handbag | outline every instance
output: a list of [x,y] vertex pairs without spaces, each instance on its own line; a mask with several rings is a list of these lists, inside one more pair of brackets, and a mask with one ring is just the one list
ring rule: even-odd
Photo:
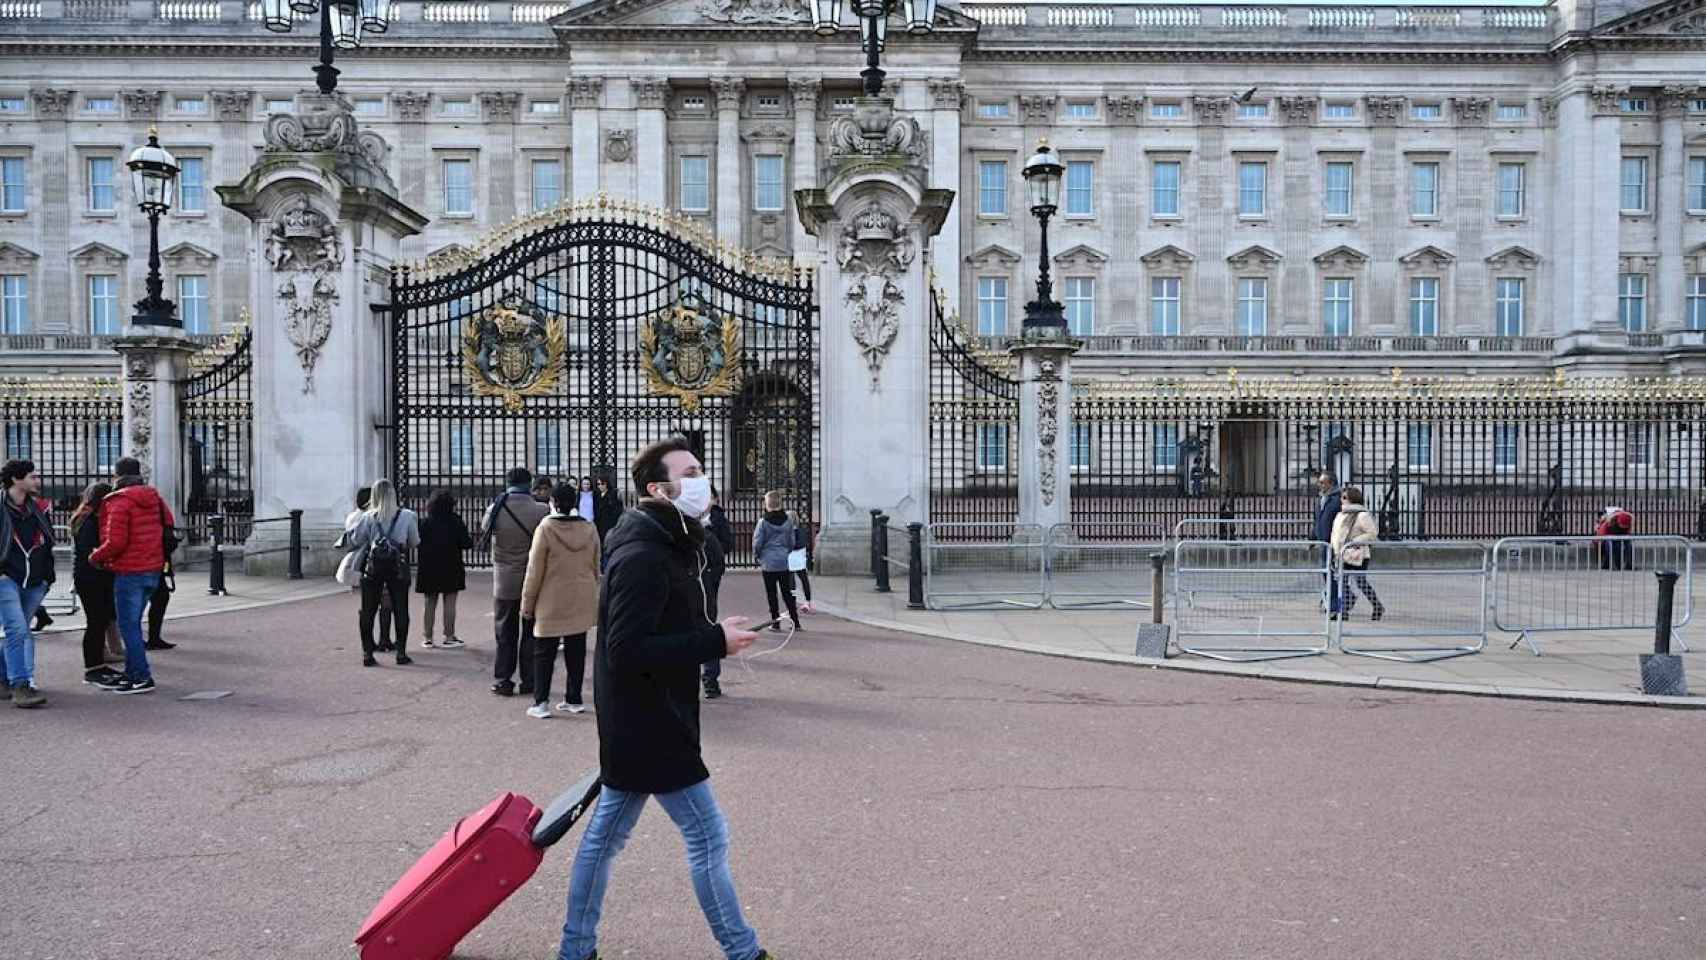
[[790,551],[787,557],[787,567],[790,572],[801,572],[806,570],[808,563],[807,552],[805,548],[800,548]]
[[359,587],[361,582],[361,569],[357,559],[362,551],[356,550],[345,554],[338,566],[334,577],[338,583],[347,587]]

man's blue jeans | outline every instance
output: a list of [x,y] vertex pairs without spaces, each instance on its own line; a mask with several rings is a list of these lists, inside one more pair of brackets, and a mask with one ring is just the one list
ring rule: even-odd
[[[752,960],[760,951],[757,936],[742,915],[727,860],[728,842],[727,825],[711,791],[709,779],[679,791],[654,795],[684,837],[696,896],[726,960]],[[558,955],[559,960],[587,960],[596,948],[596,933],[614,859],[623,848],[650,794],[619,791],[605,786],[589,819],[573,866],[564,933]]]
[[142,618],[150,598],[160,582],[160,573],[147,574],[119,574],[115,576],[114,595],[117,623],[125,648],[126,679],[139,683],[152,678],[145,651]]
[[33,682],[34,652],[34,638],[30,628],[30,622],[48,589],[46,584],[25,588],[9,577],[0,576],[0,626],[4,632],[4,671],[8,683],[13,686]]

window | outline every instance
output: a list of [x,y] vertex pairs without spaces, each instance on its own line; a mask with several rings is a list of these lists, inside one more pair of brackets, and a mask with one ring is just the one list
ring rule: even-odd
[[443,100],[441,108],[442,115],[450,116],[472,116],[475,112],[473,100],[463,99]]
[[979,161],[979,214],[999,216],[1007,214],[1007,161]]
[[465,159],[447,159],[442,162],[444,199],[444,213],[449,216],[472,216],[474,212],[474,202],[472,176],[472,161]]
[[685,211],[701,212],[709,210],[709,158],[704,156],[688,156],[680,158],[679,179],[680,206]]
[[1622,157],[1620,169],[1620,209],[1624,212],[1640,213],[1647,211],[1647,157]]
[[354,102],[355,112],[360,115],[369,116],[384,115],[386,111],[384,98],[370,97],[357,97]]
[[1651,466],[1655,459],[1655,432],[1653,423],[1630,423],[1625,425],[1625,442],[1627,463],[1631,466]]
[[1633,333],[1643,332],[1646,328],[1646,296],[1647,278],[1645,274],[1631,274],[1620,274],[1619,285],[1619,319],[1626,332]]
[[1686,312],[1687,329],[1694,331],[1706,330],[1706,274],[1695,274],[1688,278],[1687,289]]
[[1498,197],[1497,204],[1497,215],[1501,217],[1520,217],[1524,214],[1525,204],[1524,188],[1525,184],[1525,165],[1521,163],[1500,163],[1498,167],[1497,180]]
[[289,113],[294,111],[294,100],[289,98],[270,98],[265,101],[265,112],[269,114],[278,113]]
[[28,324],[28,277],[24,275],[6,275],[0,278],[0,333],[12,335],[26,333]]
[[763,110],[777,110],[781,108],[781,100],[779,96],[771,95],[761,95],[756,98],[756,108]]
[[122,422],[103,422],[96,424],[95,435],[95,468],[99,473],[106,474],[110,472],[118,459],[122,458]]
[[529,104],[529,112],[533,115],[559,115],[562,111],[562,105],[560,100],[531,100]]
[[1437,162],[1420,162],[1411,164],[1412,176],[1412,217],[1429,218],[1438,216],[1439,171],[1440,167]]
[[1412,336],[1423,337],[1430,337],[1438,335],[1439,280],[1435,278],[1412,278],[1410,284],[1410,328]]
[[1093,193],[1094,173],[1094,164],[1089,161],[1069,161],[1066,166],[1066,214],[1076,216],[1091,216],[1094,211]]
[[981,470],[1003,471],[1007,468],[1008,458],[1008,425],[1003,424],[981,424],[978,429],[975,455],[977,468]]
[[1701,113],[1706,112],[1706,98],[1695,98],[1690,101],[1689,111],[1697,113]]
[[1179,463],[1179,427],[1174,424],[1157,424],[1152,426],[1152,442],[1151,459],[1154,469],[1177,470]]
[[1240,162],[1239,167],[1239,205],[1238,212],[1241,217],[1261,217],[1265,215],[1265,199],[1267,172],[1267,164],[1263,162]]
[[[830,108],[834,112],[850,112],[854,109],[855,103],[853,97],[840,96],[832,98]],[[1004,103],[1001,107],[1005,108]]]
[[1520,428],[1519,424],[1495,424],[1493,430],[1493,465],[1495,469],[1509,470],[1518,467],[1518,459]]
[[5,97],[0,99],[0,113],[25,113],[28,109],[26,100],[22,98]]
[[552,313],[562,313],[562,294],[554,285],[552,281],[546,280],[535,280],[532,285],[532,297],[534,305],[540,309]]
[[94,113],[117,113],[117,103],[114,98],[106,97],[86,97],[85,102],[85,110]]
[[554,207],[562,200],[563,178],[562,162],[557,159],[534,159],[531,163],[531,199],[532,209],[536,211]]
[[454,470],[470,470],[474,464],[474,447],[473,424],[465,422],[451,422],[449,426],[448,446],[449,460],[449,467]]
[[701,95],[690,95],[684,97],[682,101],[683,110],[698,112],[704,112],[707,108],[707,98]]
[[1413,104],[1411,110],[1412,119],[1423,121],[1434,121],[1442,118],[1442,109],[1440,104]]
[[1003,101],[999,102],[979,102],[977,109],[977,115],[981,118],[992,119],[1009,117],[1010,113],[1010,106],[1008,102]]
[[184,157],[179,159],[180,169],[178,180],[179,193],[178,207],[179,213],[202,213],[206,211],[205,192],[205,160],[199,157]]
[[14,459],[33,460],[32,446],[32,432],[31,425],[12,423],[5,426],[5,457],[9,460]]
[[1007,331],[1007,313],[1008,279],[999,277],[979,277],[978,282],[978,333],[982,336],[1004,336]]
[[761,154],[753,157],[754,175],[754,209],[760,211],[779,211],[783,209],[784,182],[783,177],[783,157],[779,154]]
[[1352,334],[1354,318],[1353,282],[1351,278],[1329,278],[1323,281],[1323,315],[1325,334],[1330,337],[1346,337]]
[[1523,336],[1525,306],[1524,302],[1525,282],[1522,278],[1497,278],[1496,283],[1495,316],[1495,334],[1502,337]]
[[1076,337],[1085,337],[1093,335],[1095,327],[1094,278],[1070,277],[1064,280],[1064,304],[1069,333]]
[[26,163],[23,157],[0,157],[0,212],[14,213],[26,211],[27,195]]
[[1354,173],[1354,164],[1350,162],[1337,161],[1326,164],[1325,190],[1324,194],[1326,214],[1331,217],[1350,217],[1352,212]]
[[1621,97],[1618,103],[1620,111],[1624,113],[1650,113],[1650,102],[1648,98],[1642,97]]
[[1265,102],[1259,103],[1239,103],[1238,116],[1242,119],[1261,119],[1269,116],[1269,104]]
[[1323,114],[1326,119],[1353,119],[1357,116],[1354,103],[1340,103],[1326,103]]
[[1069,440],[1069,470],[1088,470],[1092,464],[1093,443],[1092,426],[1087,423],[1073,423]]
[[1160,119],[1169,119],[1182,118],[1184,113],[1182,104],[1177,102],[1157,102],[1151,104],[1150,117]]
[[535,423],[535,449],[534,464],[539,469],[559,470],[563,467],[561,435],[558,422],[552,421],[540,421]]
[[1094,119],[1097,115],[1096,105],[1094,101],[1069,101],[1066,106],[1065,114],[1068,119]]
[[178,309],[186,334],[206,334],[211,332],[208,307],[208,278],[204,275],[183,275],[178,278]]
[[1687,189],[1687,208],[1692,211],[1706,211],[1706,157],[1690,157],[1688,161]]
[[1176,336],[1180,334],[1181,278],[1173,277],[1157,277],[1151,279],[1151,333],[1158,336]]
[[207,110],[207,102],[205,98],[199,97],[180,97],[175,100],[175,110],[181,113],[196,114],[205,114]]
[[113,159],[106,157],[89,157],[86,162],[88,210],[95,212],[113,212],[115,208],[115,200],[113,179],[114,165]]
[[1242,336],[1255,337],[1266,335],[1268,298],[1267,282],[1266,278],[1241,278],[1238,282],[1237,311],[1238,334]]
[[119,325],[117,309],[117,277],[113,275],[92,275],[87,278],[89,328],[92,335],[110,336],[119,334]]
[[1501,103],[1496,108],[1495,118],[1499,121],[1517,121],[1524,120],[1527,115],[1526,104],[1507,104]]
[[1431,469],[1433,462],[1433,449],[1431,424],[1410,424],[1407,429],[1406,464],[1409,469]]
[[1159,217],[1175,217],[1179,215],[1180,205],[1181,163],[1177,161],[1156,161],[1152,166],[1152,215]]

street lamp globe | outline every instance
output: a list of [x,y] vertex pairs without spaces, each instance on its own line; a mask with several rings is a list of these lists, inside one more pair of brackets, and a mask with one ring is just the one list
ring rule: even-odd
[[883,51],[886,47],[887,16],[874,16],[860,19],[861,40],[867,50]]
[[390,0],[360,0],[361,29],[362,33],[383,34],[388,30],[390,14]]
[[831,36],[838,32],[841,18],[841,0],[813,0],[814,24],[814,31],[821,36]]
[[159,144],[157,130],[150,127],[148,143],[134,151],[126,164],[132,173],[134,194],[143,213],[156,216],[169,210],[174,196],[174,185],[180,169],[174,157]]
[[905,9],[909,32],[915,34],[923,34],[932,32],[937,4],[937,0],[904,0]]
[[1032,212],[1040,216],[1051,215],[1057,209],[1058,191],[1064,168],[1045,140],[1040,142],[1036,153],[1027,160],[1022,172],[1030,192]]
[[851,8],[855,15],[861,18],[886,18],[891,0],[851,0]]

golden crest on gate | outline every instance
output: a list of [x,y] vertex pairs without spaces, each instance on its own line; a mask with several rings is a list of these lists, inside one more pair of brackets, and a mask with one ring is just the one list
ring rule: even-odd
[[686,411],[697,411],[706,397],[735,395],[739,391],[742,377],[741,321],[730,315],[719,317],[693,292],[684,292],[675,304],[642,321],[639,328],[640,362],[653,396],[674,396]]
[[511,299],[506,299],[465,322],[462,334],[462,355],[464,372],[476,397],[501,397],[507,411],[518,412],[524,404],[524,398],[548,395],[557,388],[564,362],[567,342],[565,321],[561,318],[542,319],[516,309]]

